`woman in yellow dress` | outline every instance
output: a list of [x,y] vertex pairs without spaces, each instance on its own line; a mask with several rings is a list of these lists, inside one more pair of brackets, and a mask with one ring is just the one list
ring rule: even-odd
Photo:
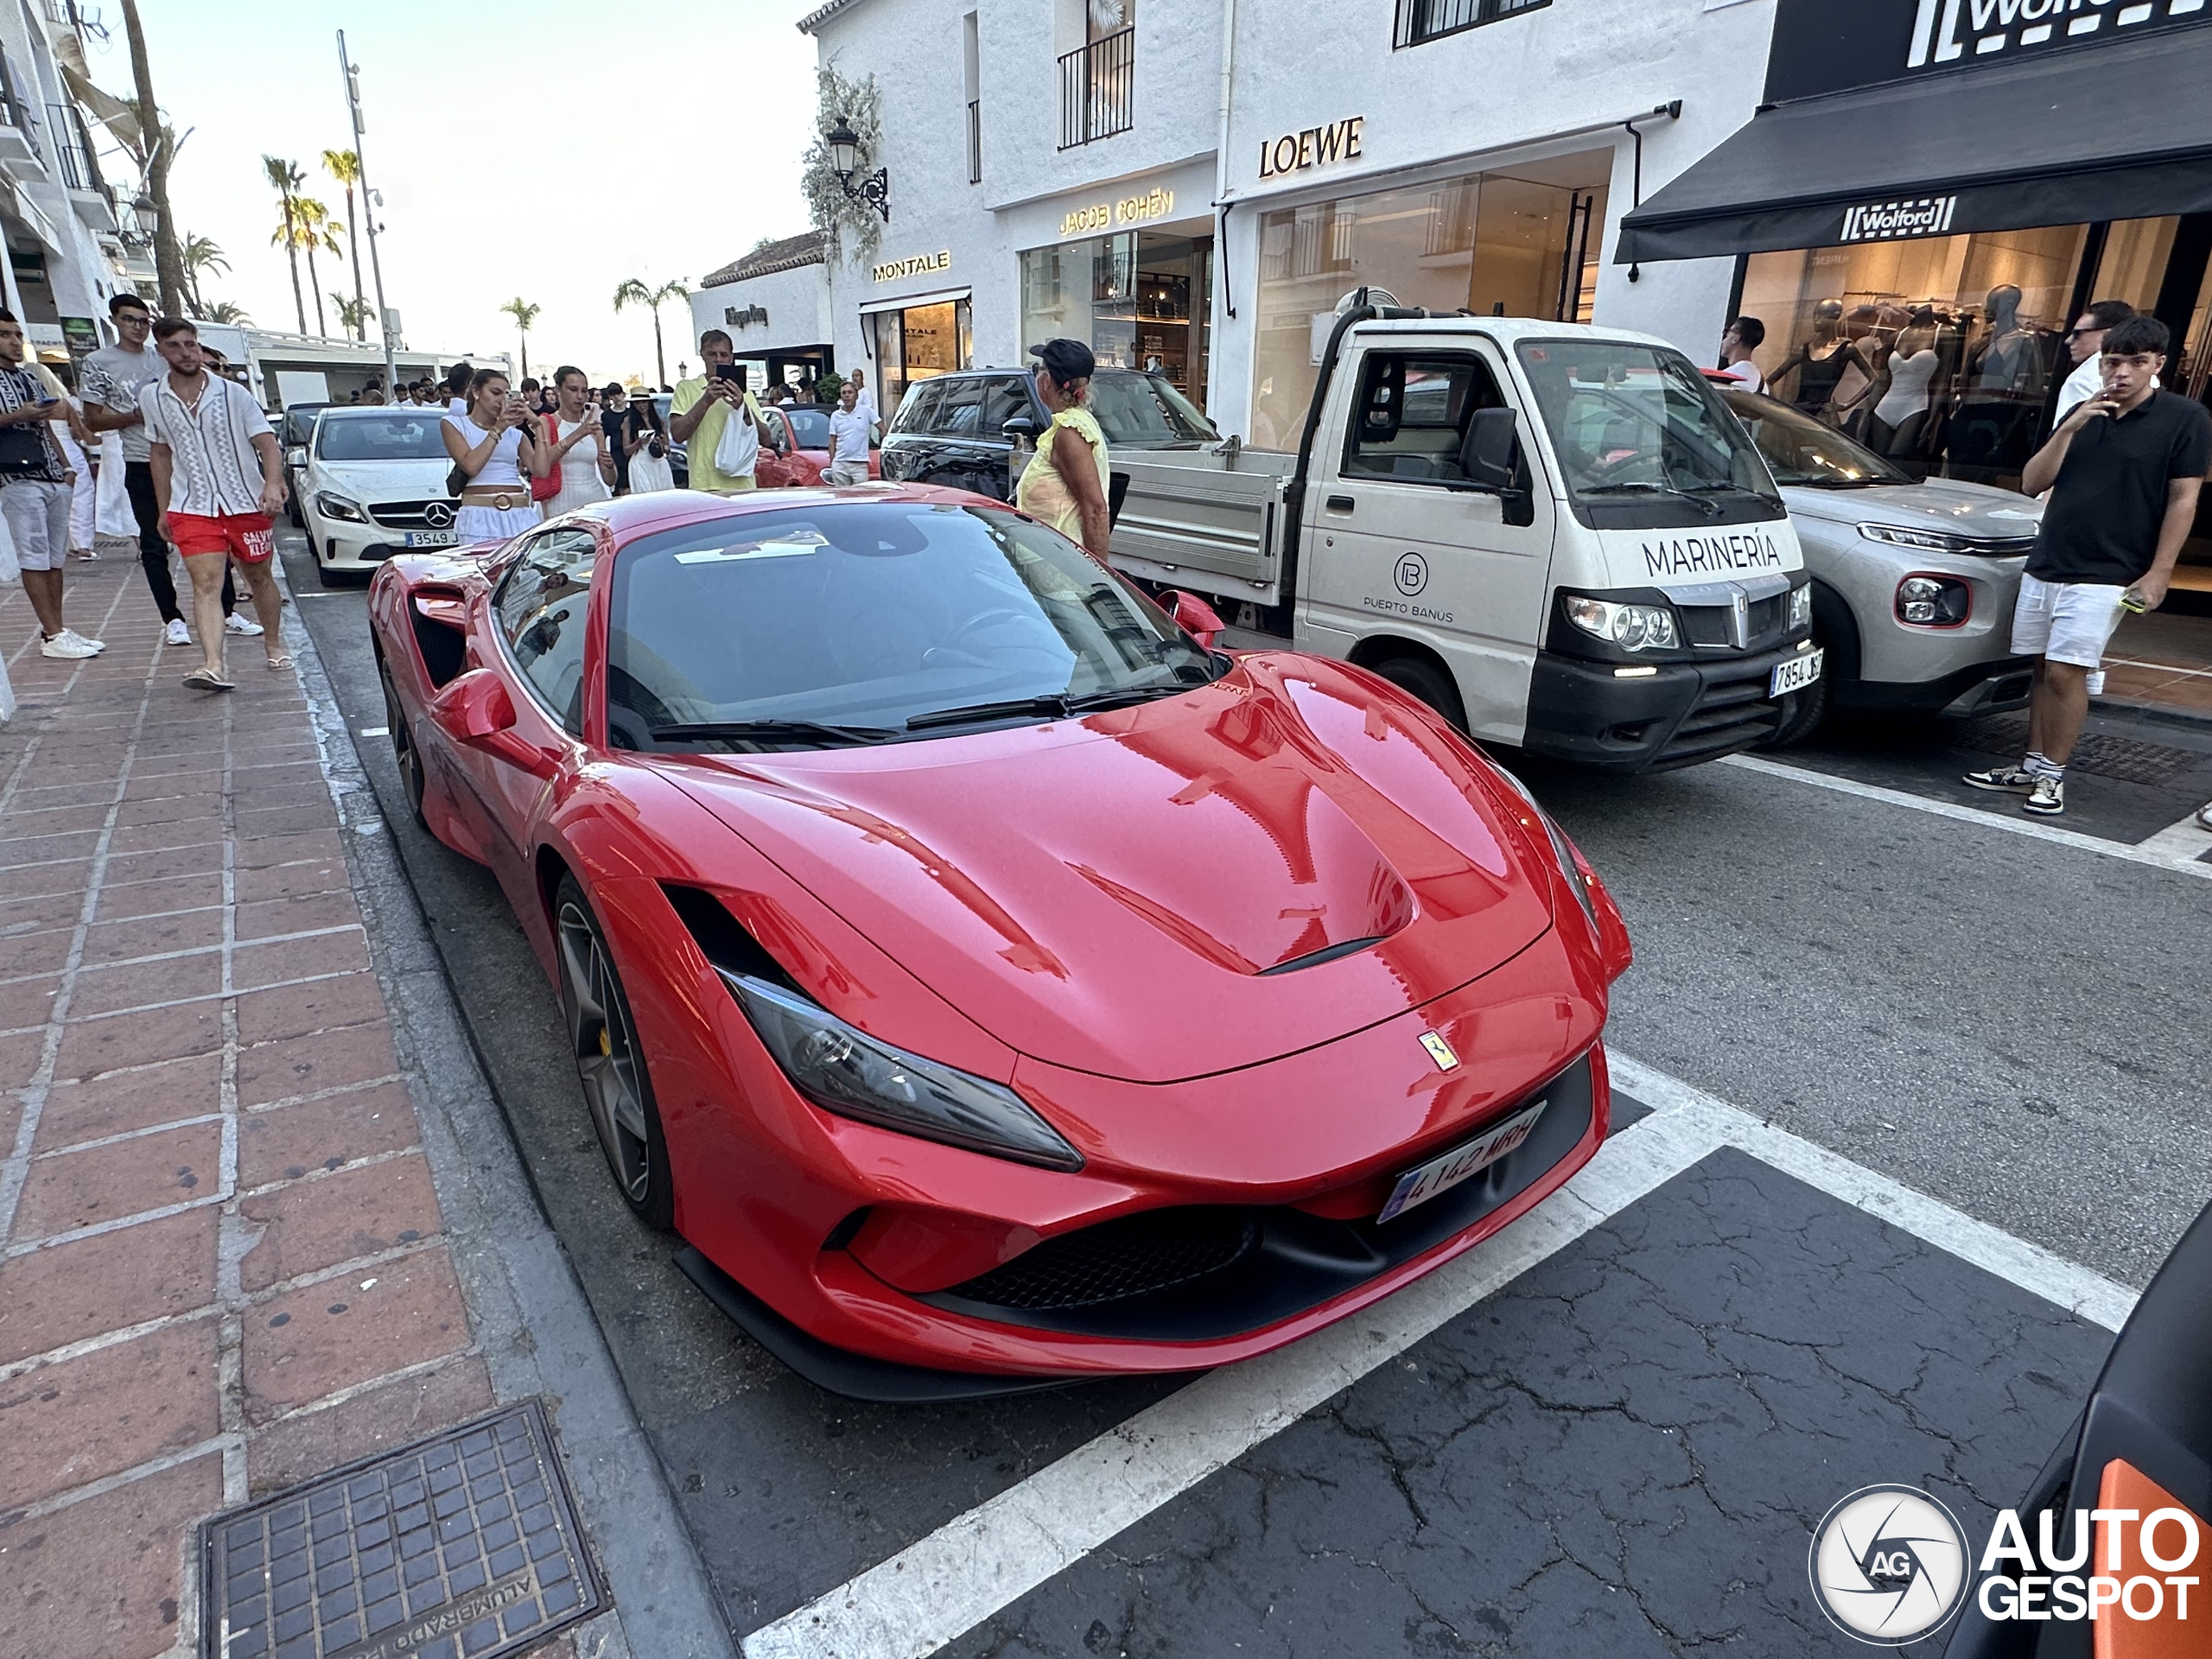
[[1015,505],[1079,543],[1102,567],[1109,564],[1109,520],[1108,447],[1103,430],[1085,404],[1096,361],[1090,347],[1071,339],[1055,339],[1030,350],[1042,365],[1035,372],[1035,389],[1053,420],[1039,438],[1017,486]]

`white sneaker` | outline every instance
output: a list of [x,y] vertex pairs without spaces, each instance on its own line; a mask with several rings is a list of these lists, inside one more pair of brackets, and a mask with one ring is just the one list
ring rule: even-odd
[[99,654],[99,648],[66,630],[61,633],[42,639],[40,649],[42,656],[50,658],[81,659],[92,658]]
[[64,628],[63,635],[80,645],[88,646],[92,653],[96,654],[105,651],[105,642],[77,634],[74,630]]
[[188,645],[193,642],[187,623],[181,617],[168,622],[164,633],[165,643],[173,645]]
[[262,625],[242,615],[235,613],[225,618],[224,631],[226,634],[239,637],[259,637],[264,631]]

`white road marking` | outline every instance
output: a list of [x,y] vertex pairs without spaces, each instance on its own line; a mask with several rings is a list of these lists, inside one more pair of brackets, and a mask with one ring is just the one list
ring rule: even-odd
[[2209,831],[2199,823],[2196,814],[2192,814],[2135,844],[2139,851],[2183,861],[2194,862],[2212,849],[2212,831]]
[[2172,872],[2212,880],[2212,867],[2161,850],[2108,841],[2018,817],[2008,817],[1751,755],[1738,754],[1725,757],[1718,764],[1751,770],[1815,787],[1914,810],[2002,832]]
[[385,725],[368,728],[361,728],[355,734],[363,738],[373,738],[388,736],[391,729]]
[[2117,1329],[2135,1300],[2128,1289],[1813,1145],[1679,1081],[1614,1053],[1615,1082],[1654,1111],[1609,1141],[1564,1188],[1488,1242],[1363,1312],[1268,1356],[1213,1371],[808,1605],[755,1631],[741,1643],[745,1659],[925,1659],[1566,1246],[1719,1149],[1730,1146],[2108,1329]]

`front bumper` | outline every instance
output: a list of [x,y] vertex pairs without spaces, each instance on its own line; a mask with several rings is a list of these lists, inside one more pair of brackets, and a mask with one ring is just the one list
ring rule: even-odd
[[1645,677],[1620,678],[1613,664],[1585,661],[1547,651],[1538,652],[1531,681],[1525,750],[1580,764],[1625,772],[1669,769],[1700,763],[1750,748],[1774,734],[1783,719],[1783,705],[1766,695],[1774,667],[1801,654],[1802,646],[1794,644],[1769,652],[1719,661],[1656,664],[1656,672]]
[[[883,1398],[941,1397],[964,1386],[939,1376],[921,1389],[880,1383],[882,1365],[970,1375],[971,1392],[1002,1392],[1007,1375],[1048,1380],[1192,1370],[1261,1354],[1345,1317],[1488,1237],[1566,1182],[1607,1133],[1609,1092],[1602,1049],[1603,972],[1591,950],[1554,929],[1508,966],[1430,1004],[1305,1053],[1177,1085],[1135,1085],[1021,1061],[1015,1084],[1091,1157],[1079,1174],[1027,1168],[797,1108],[835,1155],[810,1153],[773,1134],[797,1165],[764,1183],[760,1160],[695,1159],[673,1140],[680,1231],[758,1304],[716,1294],[715,1300],[801,1372],[833,1389]],[[1471,1179],[1381,1226],[1373,1223],[1398,1174],[1466,1141],[1540,1096],[1548,1103],[1529,1141]],[[1466,1063],[1441,1074],[1416,1039],[1425,1030],[1444,1033]],[[756,1047],[733,1003],[725,1052]],[[865,1356],[879,1382],[858,1385],[839,1354]],[[1185,1252],[1182,1269],[1145,1266],[1154,1246]],[[741,1063],[738,1085],[760,1109],[758,1066]],[[1095,1149],[1108,1122],[1127,1162]],[[1131,1262],[1130,1229],[1151,1230]],[[1069,1273],[1096,1281],[1069,1295]]]
[[1832,702],[1836,708],[1873,713],[1919,714],[1957,717],[2013,709],[2025,705],[2030,696],[2035,658],[2012,656],[1979,662],[1931,680],[1910,682],[1837,679],[1832,688]]

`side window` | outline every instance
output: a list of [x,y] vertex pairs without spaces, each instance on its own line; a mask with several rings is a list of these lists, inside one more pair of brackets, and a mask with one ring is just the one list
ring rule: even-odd
[[984,435],[982,406],[985,382],[980,378],[948,379],[937,404],[933,406],[931,430],[940,435],[970,440]]
[[1471,354],[1374,352],[1365,357],[1344,467],[1344,474],[1417,483],[1450,483],[1463,479],[1459,454],[1471,415],[1478,410],[1504,405],[1489,366]]
[[497,590],[493,602],[499,626],[525,677],[571,734],[582,735],[583,649],[592,573],[597,550],[594,537],[588,530],[565,529],[546,532],[529,543]]
[[790,432],[780,410],[763,407],[762,413],[766,437],[771,448],[780,454],[788,454],[792,448]]
[[1001,438],[1003,424],[1010,418],[1032,414],[1028,382],[1026,378],[1005,377],[986,380],[980,421],[981,435],[988,439]]
[[906,387],[906,395],[899,400],[899,411],[891,417],[891,429],[895,432],[928,432],[932,411],[937,404],[938,395],[945,389],[925,380],[918,385]]

